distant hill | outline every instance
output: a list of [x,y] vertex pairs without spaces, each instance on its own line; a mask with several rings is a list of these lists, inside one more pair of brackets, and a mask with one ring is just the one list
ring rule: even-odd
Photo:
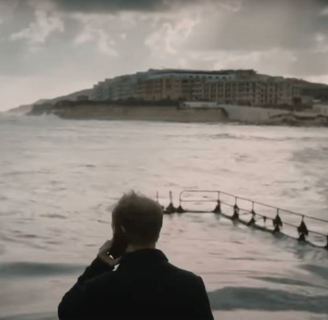
[[90,99],[91,94],[93,89],[84,89],[86,90],[81,90],[67,95],[58,97],[53,99],[41,99],[34,103],[36,105],[38,105],[46,103],[54,104],[59,101],[62,100],[70,100],[74,101],[78,99],[76,98],[79,96],[88,96]]
[[21,114],[25,114],[31,111],[33,106],[31,105],[24,105],[11,109],[8,111],[6,111],[10,113]]
[[90,98],[92,91],[92,89],[86,89],[84,90],[78,91],[67,95],[58,97],[53,99],[41,99],[30,105],[23,105],[9,110],[6,112],[12,113],[25,114],[31,111],[33,106],[34,105],[39,105],[47,103],[48,104],[54,104],[59,101],[62,100],[69,100],[76,101],[78,96],[87,96]]

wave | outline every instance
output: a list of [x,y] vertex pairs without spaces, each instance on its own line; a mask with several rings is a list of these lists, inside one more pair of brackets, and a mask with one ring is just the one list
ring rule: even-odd
[[[308,136],[299,136],[295,137],[291,136],[279,137],[267,137],[263,136],[245,135],[240,135],[228,133],[219,133],[221,134],[209,135],[201,135],[198,137],[203,137],[213,139],[213,140],[218,139],[230,139],[237,140],[258,141],[274,141],[278,142],[293,141],[313,141],[317,142],[321,140],[321,138]],[[327,138],[323,136],[322,139],[323,141],[327,141]]]
[[222,289],[210,292],[208,294],[212,310],[234,310],[238,309],[247,310],[278,311],[296,311],[309,312],[321,314],[328,314],[328,303],[327,305],[328,295],[316,296],[312,296],[295,293],[282,290],[272,290],[264,288],[229,287],[227,287]]
[[36,314],[19,314],[2,318],[0,318],[0,320],[58,320],[58,318],[57,313],[40,313]]
[[67,219],[67,217],[59,214],[54,213],[50,213],[48,214],[42,214],[39,216],[47,218]]
[[49,174],[53,172],[49,169],[47,170],[41,170],[35,171],[37,170],[31,171],[27,171],[21,170],[23,171],[17,171],[5,172],[1,175],[4,177],[11,176],[24,175],[28,175],[45,174]]
[[0,279],[19,278],[34,278],[53,276],[59,276],[71,274],[82,273],[86,267],[82,265],[77,264],[43,263],[21,262],[14,262],[12,263],[6,263],[0,264]]
[[[210,138],[215,139],[229,139],[240,140],[259,141],[278,141],[280,142],[294,140],[299,140],[303,138],[291,137],[268,137],[260,136],[244,135],[240,135],[225,133],[221,133],[223,134],[219,134],[211,135]],[[313,139],[315,138],[311,138],[309,139]]]

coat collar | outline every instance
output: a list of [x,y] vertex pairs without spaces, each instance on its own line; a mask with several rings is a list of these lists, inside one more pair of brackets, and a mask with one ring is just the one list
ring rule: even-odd
[[157,249],[142,249],[133,252],[124,254],[121,258],[119,263],[122,264],[128,263],[132,263],[136,262],[137,263],[145,261],[147,264],[147,262],[168,261],[167,257],[165,255],[161,250]]

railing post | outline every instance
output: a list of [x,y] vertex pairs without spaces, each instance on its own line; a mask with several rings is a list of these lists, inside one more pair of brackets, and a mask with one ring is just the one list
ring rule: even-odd
[[273,226],[275,227],[273,231],[273,233],[281,232],[280,231],[280,227],[284,226],[283,225],[282,221],[279,215],[279,209],[277,209],[277,214],[274,220],[273,221]]
[[[220,198],[220,194],[223,194],[235,199],[235,204],[231,207],[233,207],[233,215],[229,218],[233,221],[241,221],[239,218],[240,214],[240,210],[253,214],[249,222],[244,224],[248,226],[252,226],[257,224],[259,220],[263,218],[264,226],[263,230],[267,228],[266,224],[266,220],[269,219],[273,221],[273,231],[271,228],[267,230],[273,233],[281,232],[281,228],[283,227],[283,223],[279,211],[282,209],[269,205],[264,204],[260,202],[256,202],[252,200],[244,198],[240,198],[232,194],[227,193],[216,190],[182,190],[179,195],[179,207],[175,208],[173,204],[173,198],[171,190],[169,194],[170,203],[166,209],[162,206],[164,213],[171,214],[175,212],[182,213],[187,211],[182,208],[182,202],[194,201],[196,200],[183,200],[181,196],[184,192],[213,192],[218,194],[217,204],[215,208],[212,212],[216,214],[222,213],[221,205],[225,202],[221,202]],[[301,241],[306,241],[307,236],[309,235],[309,231],[304,221],[305,217],[311,219],[325,223],[328,223],[326,220],[304,215],[287,210],[283,210],[288,213],[300,216],[303,218],[299,226],[295,226],[297,229],[299,235],[298,240]],[[273,219],[256,213],[254,208],[256,204],[261,205],[277,210],[276,217]],[[238,200],[248,201],[252,203],[252,210],[250,211],[242,207],[241,210],[237,204]],[[325,246],[320,247],[328,250],[328,235],[313,231],[313,233],[320,235],[326,238],[327,242]],[[159,200],[159,194],[157,191],[156,196],[157,203],[160,205]],[[215,202],[211,199],[209,200],[199,200],[205,202]],[[256,219],[256,215],[258,216]]]
[[177,211],[173,204],[173,200],[172,193],[170,190],[169,195],[170,199],[170,203],[164,212],[164,213],[171,214]]
[[179,199],[179,206],[176,210],[177,213],[182,213],[187,212],[182,208],[181,203],[182,200],[181,199],[181,194],[180,192]]
[[187,212],[182,208],[181,203],[181,198],[179,201],[179,206],[176,210],[177,213],[182,213]]
[[219,214],[221,213],[221,204],[220,200],[217,200],[217,205],[213,211],[214,213]]
[[234,210],[232,218],[233,221],[238,221],[239,219],[239,207],[237,205],[237,197],[235,197],[235,204],[233,208]]
[[221,212],[221,205],[220,196],[220,192],[218,192],[218,196],[217,205],[213,211],[213,213],[220,214]]
[[298,240],[300,241],[304,241],[306,240],[306,236],[308,236],[308,229],[304,221],[304,217],[303,215],[302,220],[300,225],[297,229],[299,234],[299,236]]
[[247,226],[251,226],[255,224],[256,222],[255,218],[256,214],[254,210],[254,205],[253,203],[251,214],[252,214],[252,218],[251,219],[247,224]]

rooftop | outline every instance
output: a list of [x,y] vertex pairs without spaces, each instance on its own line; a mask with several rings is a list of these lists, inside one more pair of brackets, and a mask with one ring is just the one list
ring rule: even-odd
[[206,70],[178,69],[149,69],[148,72],[153,73],[173,73],[171,72],[178,73],[187,73],[202,74],[206,73],[207,74],[229,74],[239,72],[250,72],[255,74],[256,72],[253,70],[231,70],[233,69],[225,70],[213,70],[215,71]]

